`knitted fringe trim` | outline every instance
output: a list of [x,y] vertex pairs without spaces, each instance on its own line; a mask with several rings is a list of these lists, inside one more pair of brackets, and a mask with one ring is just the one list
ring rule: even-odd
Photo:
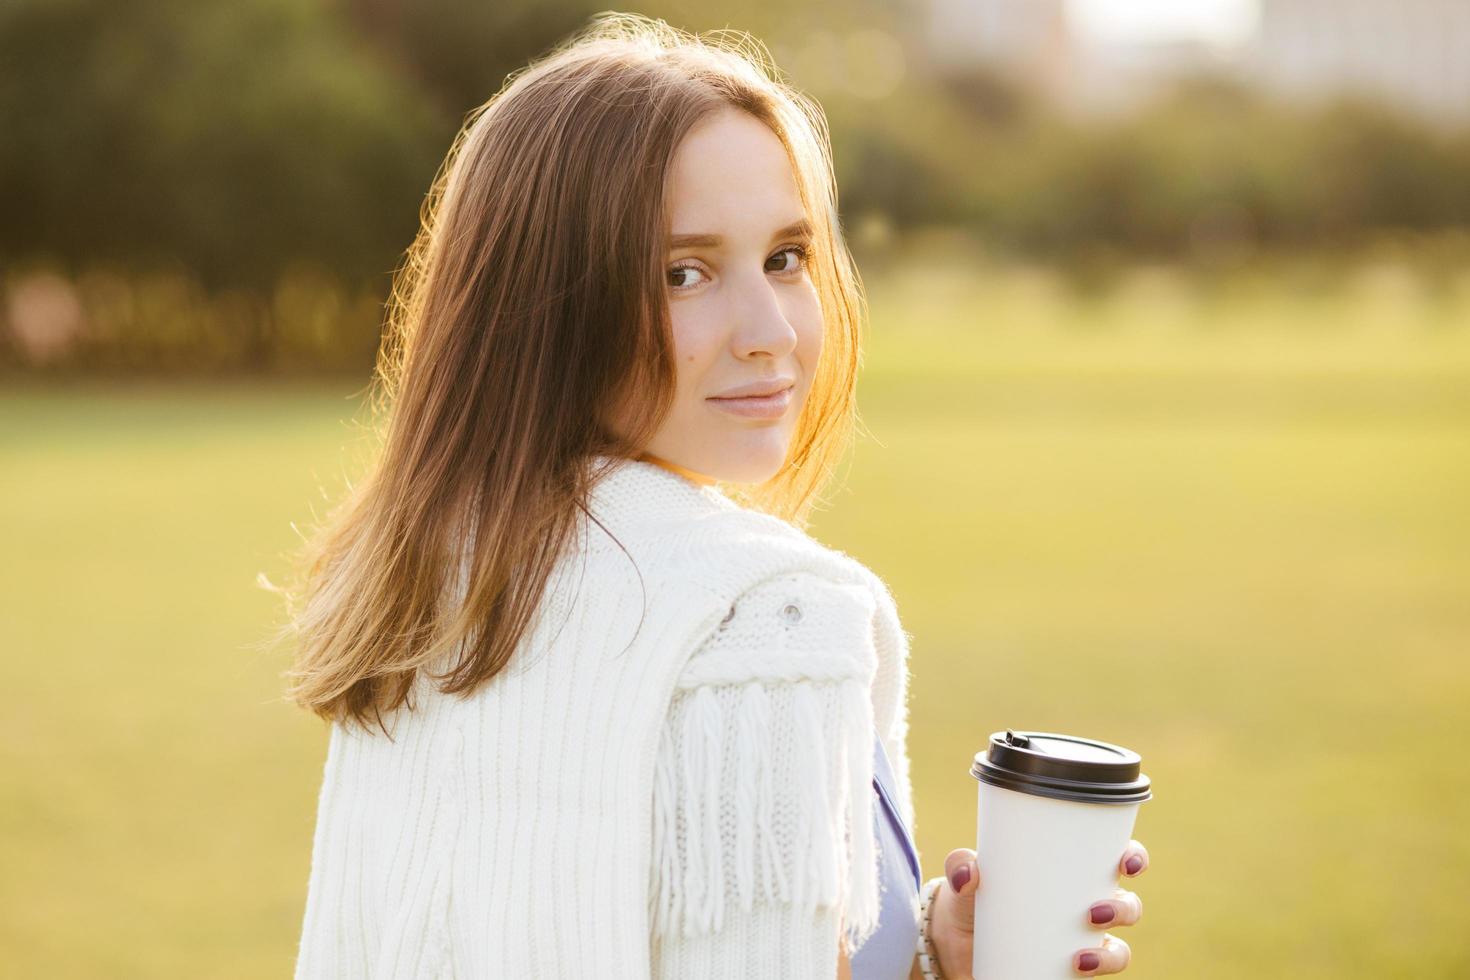
[[[689,688],[676,748],[672,730],[666,727],[656,765],[653,821],[655,881],[651,918],[657,934],[690,936],[722,929],[729,900],[748,913],[757,901],[789,905],[797,918],[840,903],[849,950],[855,949],[877,928],[880,902],[874,819],[872,707],[867,683],[849,676],[833,684],[801,680],[790,685],[797,740],[789,758],[776,759],[771,736],[772,698],[763,682],[740,683],[732,700],[722,699],[711,684]],[[727,858],[721,835],[723,786],[732,784],[733,838]],[[722,769],[726,731],[737,733],[729,780]],[[827,718],[823,698],[835,687],[837,717]],[[790,814],[778,827],[777,814]]]

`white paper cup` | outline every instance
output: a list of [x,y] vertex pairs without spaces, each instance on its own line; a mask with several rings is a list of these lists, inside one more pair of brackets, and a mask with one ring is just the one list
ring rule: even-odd
[[1132,836],[1139,805],[1152,797],[1149,777],[1140,773],[1140,755],[1114,744],[1053,733],[1008,730],[991,734],[987,750],[976,754],[970,774],[979,781],[976,848],[981,884],[976,894],[973,969],[974,980],[1061,980],[1078,977],[1072,963],[1078,950],[1100,946],[1105,927],[1091,925],[1086,914],[1091,903],[1112,898],[1120,876],[1119,862]]

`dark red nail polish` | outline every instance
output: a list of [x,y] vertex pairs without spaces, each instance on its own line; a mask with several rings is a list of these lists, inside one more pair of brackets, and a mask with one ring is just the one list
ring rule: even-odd
[[1079,969],[1084,970],[1092,970],[1097,968],[1100,963],[1100,958],[1097,953],[1082,953],[1079,959]]
[[970,871],[968,865],[961,865],[951,874],[951,884],[954,891],[959,892],[967,884],[970,879]]
[[1090,919],[1093,924],[1104,924],[1113,920],[1115,913],[1112,907],[1104,905],[1091,907],[1090,914]]
[[1142,858],[1136,855],[1129,858],[1125,866],[1129,874],[1137,874],[1143,866]]

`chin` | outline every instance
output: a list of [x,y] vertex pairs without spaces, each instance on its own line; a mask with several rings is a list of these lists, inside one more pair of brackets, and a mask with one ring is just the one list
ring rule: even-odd
[[789,446],[784,442],[767,447],[747,447],[721,454],[711,462],[711,469],[706,472],[720,482],[754,485],[763,483],[773,478],[783,467]]

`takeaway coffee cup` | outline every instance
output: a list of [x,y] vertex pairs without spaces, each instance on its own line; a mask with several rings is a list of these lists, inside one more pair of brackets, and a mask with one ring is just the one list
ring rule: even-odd
[[981,884],[976,894],[972,972],[975,980],[1062,980],[1075,977],[1074,955],[1083,948],[1100,946],[1104,929],[1088,924],[1089,905],[1112,897],[1120,876],[1119,862],[1133,834],[1139,804],[1151,798],[1150,778],[1140,773],[1141,756],[1121,746],[1065,734],[1008,730],[991,734],[987,750],[975,754],[971,775],[979,781],[976,852]]

